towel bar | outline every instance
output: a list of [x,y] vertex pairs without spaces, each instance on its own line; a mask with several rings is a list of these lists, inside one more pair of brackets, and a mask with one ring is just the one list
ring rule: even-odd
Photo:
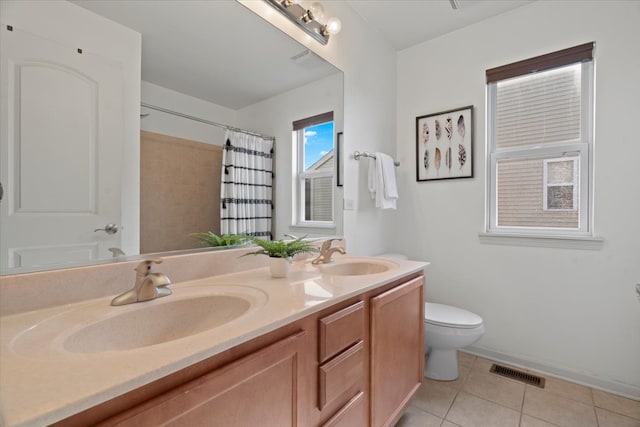
[[[354,158],[355,160],[359,160],[362,157],[367,157],[371,158],[376,159],[375,155],[370,153],[366,151],[362,152],[358,151],[355,151],[354,154]],[[394,160],[394,164],[396,167],[400,166],[400,162]]]

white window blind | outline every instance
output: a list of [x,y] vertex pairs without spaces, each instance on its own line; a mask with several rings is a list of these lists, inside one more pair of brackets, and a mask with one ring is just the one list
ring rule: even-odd
[[576,141],[580,139],[581,111],[581,64],[574,65],[527,76],[519,77],[497,83],[496,104],[495,140],[497,149],[527,145],[548,144],[558,142]]
[[[590,221],[591,190],[589,185],[592,154],[593,85],[591,52],[585,57],[585,45],[581,45],[582,56],[578,62],[563,63],[556,53],[487,71],[488,85],[488,193],[487,232],[526,234],[587,234],[591,232]],[[534,61],[534,69],[517,76],[523,62]],[[553,57],[553,67],[546,67],[540,58]]]

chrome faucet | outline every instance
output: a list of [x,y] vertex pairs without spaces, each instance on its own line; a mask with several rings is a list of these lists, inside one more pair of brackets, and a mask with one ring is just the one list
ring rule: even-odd
[[331,256],[332,258],[333,253],[338,252],[342,254],[346,254],[345,250],[341,247],[331,247],[333,241],[340,241],[343,239],[330,239],[323,242],[321,247],[319,256],[310,262],[314,265],[323,264],[332,262]]
[[172,291],[167,286],[171,284],[170,279],[165,275],[161,273],[152,272],[153,264],[159,264],[163,259],[159,259],[144,260],[135,268],[136,274],[136,279],[134,288],[115,297],[111,302],[112,307],[150,300],[166,296],[171,295]]

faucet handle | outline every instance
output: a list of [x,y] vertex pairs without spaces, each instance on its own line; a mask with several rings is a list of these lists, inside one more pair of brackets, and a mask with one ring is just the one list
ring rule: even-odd
[[154,259],[144,260],[140,262],[136,268],[134,269],[139,273],[137,274],[141,274],[145,275],[150,273],[152,269],[152,265],[155,264],[159,264],[163,262],[164,261],[160,258],[156,258]]

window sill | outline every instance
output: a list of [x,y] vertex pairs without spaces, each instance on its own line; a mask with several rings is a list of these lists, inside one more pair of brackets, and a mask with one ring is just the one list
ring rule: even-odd
[[603,237],[583,236],[555,235],[533,234],[502,233],[496,232],[479,232],[479,239],[481,243],[486,244],[521,246],[542,247],[577,249],[598,250],[603,247]]
[[335,229],[336,227],[335,223],[331,222],[332,223],[314,222],[303,222],[305,223],[301,223],[293,224],[289,227],[294,228],[303,228],[307,229],[311,228],[330,229]]

